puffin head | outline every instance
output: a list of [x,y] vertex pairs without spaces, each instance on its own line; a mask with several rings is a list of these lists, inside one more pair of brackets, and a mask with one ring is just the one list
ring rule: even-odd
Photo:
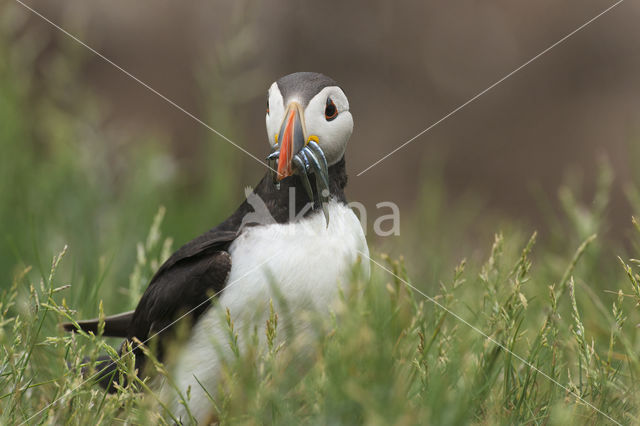
[[343,156],[353,129],[353,120],[346,95],[334,80],[322,74],[310,72],[298,72],[282,77],[271,85],[268,92],[266,120],[266,129],[272,153],[266,159],[277,164],[277,174],[273,177],[277,182],[294,174],[300,175],[308,193],[313,200],[308,174],[316,174],[317,193],[324,198],[328,196],[328,167],[340,161]]

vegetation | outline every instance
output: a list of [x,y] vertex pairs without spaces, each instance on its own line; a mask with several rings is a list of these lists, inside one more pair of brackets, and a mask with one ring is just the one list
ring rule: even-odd
[[[316,319],[319,338],[313,349],[315,362],[306,363],[295,357],[299,350],[281,325],[284,312],[272,312],[264,328],[252,331],[268,335],[264,346],[254,342],[225,367],[220,393],[212,403],[222,424],[288,423],[295,424],[481,424],[510,423],[554,424],[637,423],[640,407],[639,379],[640,262],[625,254],[625,248],[606,238],[608,195],[612,180],[611,171],[603,165],[597,191],[588,204],[581,204],[574,184],[562,187],[559,199],[563,214],[550,216],[548,231],[538,236],[524,224],[496,216],[478,223],[470,212],[483,211],[474,200],[448,200],[437,176],[424,176],[424,193],[418,210],[401,224],[408,231],[386,248],[406,253],[407,258],[383,256],[372,242],[372,279],[354,276],[351,289],[345,291],[330,318]],[[63,61],[56,57],[46,59],[49,72],[35,79],[28,54],[0,63],[0,225],[0,341],[2,345],[0,379],[0,424],[95,424],[172,422],[172,418],[155,397],[149,383],[136,380],[111,396],[78,374],[84,355],[94,359],[119,343],[88,334],[67,335],[58,328],[59,322],[132,309],[153,272],[176,244],[162,234],[184,241],[218,222],[242,196],[242,187],[232,193],[223,183],[244,160],[223,143],[207,144],[202,157],[213,158],[226,169],[205,169],[195,186],[170,172],[172,159],[157,136],[112,146],[100,133],[102,108],[86,89],[75,83],[70,51]],[[0,57],[11,57],[8,45],[37,47],[37,37],[30,33],[0,36]],[[487,236],[495,229],[505,230],[479,245],[465,236],[471,231]],[[631,248],[637,257],[640,250],[640,227],[633,221],[636,231]],[[119,367],[133,380],[130,356],[119,361]],[[630,188],[628,196],[638,211],[640,197]],[[167,368],[155,362],[156,374],[166,374]],[[237,332],[229,322],[230,346]]]
[[[225,379],[215,405],[221,423],[326,423],[413,424],[427,421],[440,424],[483,423],[567,423],[576,424],[610,422],[634,423],[638,413],[637,373],[639,369],[637,331],[640,284],[636,260],[620,261],[621,273],[604,282],[592,281],[583,271],[597,270],[603,256],[591,257],[598,247],[596,236],[587,238],[565,262],[563,274],[554,272],[555,256],[535,252],[535,234],[524,244],[497,235],[487,260],[479,266],[463,262],[440,284],[438,294],[417,289],[425,284],[411,280],[402,262],[375,254],[371,282],[354,277],[351,290],[344,293],[331,318],[323,322],[315,352],[316,361],[310,365],[299,365],[296,346],[288,344],[287,331],[278,327],[278,313],[274,311],[264,328],[253,332],[267,334],[267,345],[261,347],[256,339],[225,368]],[[54,258],[49,272],[39,279],[29,266],[20,270],[2,296],[2,356],[1,397],[3,423],[37,422],[83,424],[88,422],[111,423],[119,419],[143,423],[171,419],[151,393],[139,393],[150,384],[138,381],[110,396],[84,380],[74,369],[82,365],[83,356],[113,351],[100,337],[86,334],[63,335],[55,326],[63,320],[83,317],[95,302],[104,311],[97,299],[71,307],[66,299],[73,291],[58,269],[69,260],[66,249]],[[169,247],[158,235],[161,211],[145,244],[141,244],[128,289],[136,293],[140,291],[136,283],[156,261],[152,252],[160,250],[165,257]],[[124,357],[119,366],[133,378],[131,357]],[[229,323],[230,346],[237,331]],[[157,373],[166,374],[167,368],[157,363]],[[611,293],[597,290],[604,283]]]

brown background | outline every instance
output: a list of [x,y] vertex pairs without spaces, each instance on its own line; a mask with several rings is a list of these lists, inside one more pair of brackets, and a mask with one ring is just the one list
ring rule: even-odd
[[[320,71],[338,80],[349,96],[356,126],[348,152],[350,183],[349,196],[373,207],[377,201],[392,200],[405,209],[413,207],[421,181],[433,169],[441,170],[451,197],[472,192],[484,199],[490,208],[537,223],[539,208],[530,188],[537,186],[553,200],[568,169],[583,171],[586,195],[593,189],[597,161],[606,157],[615,171],[612,216],[626,230],[631,212],[623,194],[638,160],[632,147],[638,143],[640,108],[640,3],[625,2],[363,176],[354,175],[611,5],[611,1],[591,0],[544,1],[334,2],[288,1],[256,2],[100,1],[88,2],[77,0],[60,3],[37,1],[29,4],[174,101],[261,158],[267,153],[264,125],[265,90],[274,79],[294,71]],[[221,138],[208,136],[206,129],[94,55],[88,56],[82,73],[108,113],[103,134],[157,132],[171,145],[181,173],[198,173],[189,169],[189,162],[206,143],[226,144]],[[11,19],[26,19],[31,31],[55,32],[50,26],[15,3]],[[254,183],[263,170],[249,159],[243,163],[243,185]],[[66,37],[52,38],[50,49],[83,50]]]

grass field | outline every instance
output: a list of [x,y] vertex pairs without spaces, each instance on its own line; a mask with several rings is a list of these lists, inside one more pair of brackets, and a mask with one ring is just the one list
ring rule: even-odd
[[[296,365],[296,350],[276,320],[287,313],[274,312],[266,326],[253,332],[267,334],[267,345],[252,344],[225,367],[220,396],[212,402],[222,424],[549,424],[636,424],[640,408],[640,337],[640,260],[640,227],[629,219],[630,244],[624,246],[606,237],[611,171],[603,165],[596,193],[586,202],[580,202],[571,185],[561,187],[557,201],[562,213],[549,216],[548,230],[538,235],[526,225],[495,214],[485,218],[473,200],[449,200],[437,175],[425,176],[419,208],[403,217],[401,238],[371,244],[373,277],[368,282],[354,276],[351,290],[344,293],[331,318],[318,319],[319,335],[313,365]],[[26,71],[31,65],[29,56],[11,57],[7,37],[0,38],[0,56],[14,59],[0,63],[0,237],[0,340],[2,344],[0,383],[0,424],[146,424],[173,421],[170,416],[144,382],[137,381],[109,396],[67,366],[78,367],[83,357],[109,352],[118,343],[87,334],[64,335],[57,326],[62,321],[118,312],[134,307],[150,276],[174,247],[219,222],[241,198],[244,191],[224,185],[244,163],[228,146],[216,140],[202,153],[203,163],[192,165],[203,172],[195,185],[178,173],[166,173],[174,166],[165,144],[155,136],[115,146],[98,130],[103,119],[99,102],[83,86],[75,84],[72,52],[62,58],[51,58],[50,73],[37,79]],[[640,196],[629,187],[629,200],[640,212]],[[132,378],[131,359],[125,357],[119,367]],[[12,43],[36,43],[25,37]],[[155,365],[158,374],[165,374],[165,366]]]

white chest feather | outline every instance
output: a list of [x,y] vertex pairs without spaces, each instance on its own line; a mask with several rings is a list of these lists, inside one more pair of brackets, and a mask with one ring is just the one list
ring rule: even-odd
[[[275,224],[246,228],[229,248],[232,266],[225,289],[216,303],[196,324],[191,337],[177,363],[175,378],[178,387],[184,390],[191,386],[190,410],[197,420],[205,419],[212,407],[200,383],[213,392],[216,388],[220,358],[228,352],[228,334],[223,314],[229,309],[239,336],[239,345],[243,346],[244,338],[257,325],[259,330],[263,329],[269,310],[269,303],[272,299],[278,310],[278,298],[283,296],[294,322],[301,312],[311,310],[328,311],[340,286],[347,287],[354,265],[359,264],[366,278],[369,274],[368,249],[360,222],[349,207],[333,201],[328,204],[330,222],[328,228],[321,212],[289,224]],[[294,324],[299,331],[306,329],[305,324]],[[184,409],[172,403],[174,409],[182,413]]]
[[[247,228],[230,247],[232,267],[227,286],[220,301],[232,311],[240,310],[252,299],[270,299],[270,283],[275,284],[288,301],[296,304],[296,308],[303,309],[312,304],[317,308],[322,308],[334,297],[337,286],[347,284],[351,269],[361,256],[359,252],[369,253],[361,226],[351,209],[335,201],[328,205],[330,221],[327,228],[323,214],[319,213],[300,221],[288,224],[276,224],[259,227]],[[361,262],[368,274],[368,261]]]

